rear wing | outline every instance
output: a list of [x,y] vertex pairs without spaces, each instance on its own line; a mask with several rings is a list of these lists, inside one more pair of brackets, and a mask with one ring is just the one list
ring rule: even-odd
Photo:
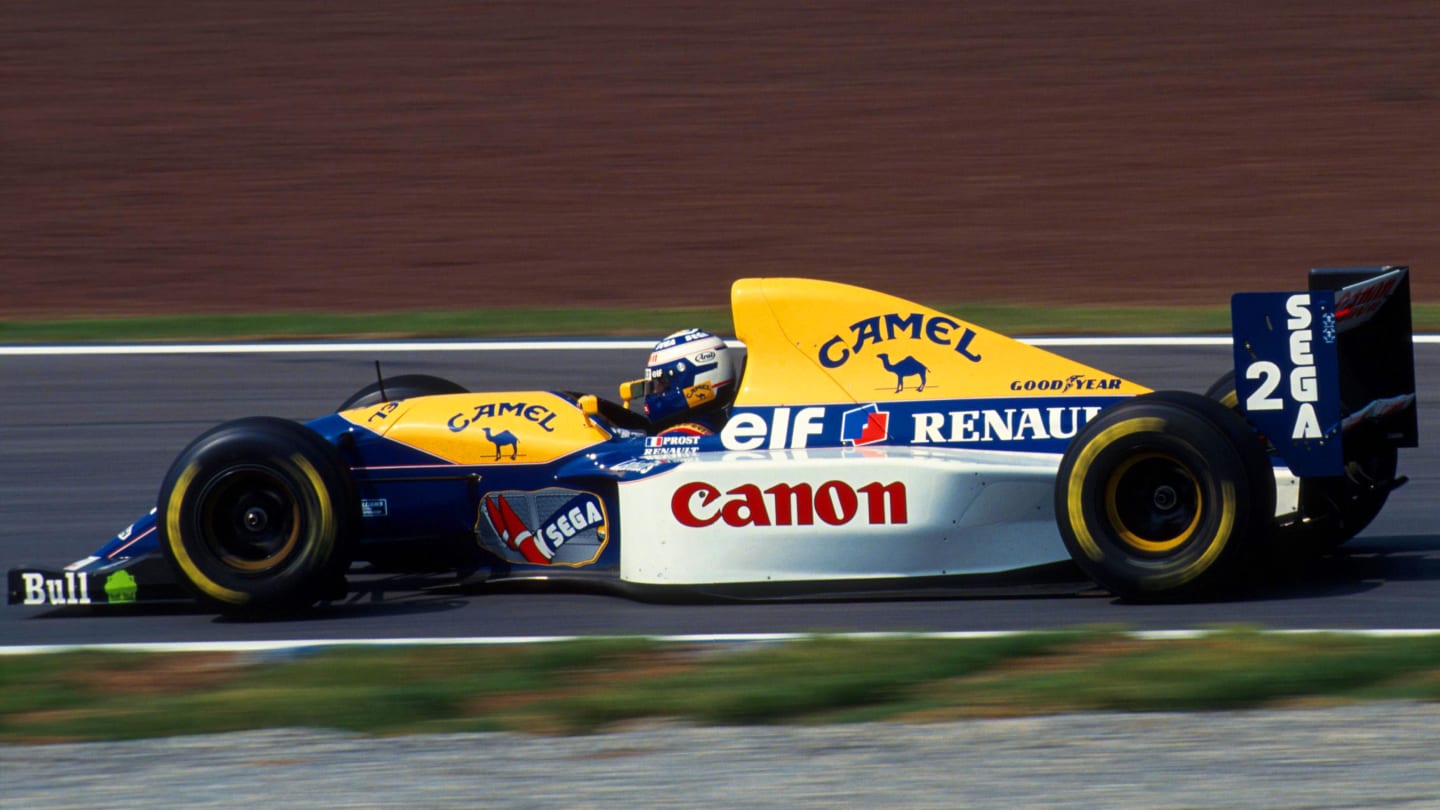
[[1267,438],[1295,474],[1304,477],[1338,476],[1344,472],[1346,442],[1414,447],[1418,439],[1408,267],[1389,266],[1366,268],[1324,268],[1311,270],[1308,293],[1238,293],[1231,299],[1237,404],[1254,427]]

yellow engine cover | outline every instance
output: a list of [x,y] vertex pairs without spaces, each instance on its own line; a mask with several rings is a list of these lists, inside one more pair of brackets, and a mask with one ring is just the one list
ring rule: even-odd
[[882,402],[908,400],[1021,397],[1042,395],[1115,396],[1144,394],[1147,388],[923,306],[892,296],[839,283],[793,278],[740,279],[732,287],[732,308],[737,337],[747,345],[747,364],[735,404],[742,406],[777,406],[804,403]]

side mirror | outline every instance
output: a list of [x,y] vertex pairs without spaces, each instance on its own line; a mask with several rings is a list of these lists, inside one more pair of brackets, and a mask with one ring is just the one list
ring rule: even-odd
[[578,401],[578,405],[584,415],[587,426],[594,427],[595,425],[591,418],[599,413],[598,398],[592,394],[588,394],[580,397]]
[[627,410],[632,400],[641,399],[646,396],[646,387],[648,381],[644,379],[622,382],[619,387],[619,396]]

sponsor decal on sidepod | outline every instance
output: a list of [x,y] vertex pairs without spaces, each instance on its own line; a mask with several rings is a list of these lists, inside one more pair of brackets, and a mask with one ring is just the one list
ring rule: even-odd
[[602,501],[592,493],[551,488],[534,492],[512,491],[488,493],[483,499],[482,523],[477,523],[477,538],[482,546],[513,562],[524,562],[541,565],[583,565],[591,563],[598,557],[610,534]]
[[754,484],[742,484],[724,491],[707,482],[689,482],[676,489],[671,498],[671,513],[681,525],[693,528],[703,528],[721,521],[730,527],[765,526],[812,526],[818,521],[833,526],[846,525],[857,519],[872,525],[902,525],[908,523],[908,504],[905,483],[898,481],[883,485],[877,481],[856,488],[844,481],[832,480],[816,485],[780,483],[763,489]]

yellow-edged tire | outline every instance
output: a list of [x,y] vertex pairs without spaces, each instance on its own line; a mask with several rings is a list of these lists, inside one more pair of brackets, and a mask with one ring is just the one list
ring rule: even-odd
[[1187,392],[1157,392],[1121,402],[1102,412],[1075,436],[1061,462],[1056,485],[1056,515],[1060,533],[1073,559],[1088,576],[1122,598],[1134,600],[1176,600],[1209,597],[1231,585],[1264,543],[1272,523],[1275,498],[1274,481],[1263,445],[1242,419],[1215,401]]
[[342,580],[360,518],[356,487],[336,449],[305,426],[278,418],[254,417],[224,423],[201,435],[177,457],[162,485],[158,503],[158,533],[163,554],[202,603],[228,615],[275,616],[309,607]]
[[1205,396],[1220,403],[1229,409],[1243,415],[1239,402],[1234,369],[1222,374],[1205,392]]

